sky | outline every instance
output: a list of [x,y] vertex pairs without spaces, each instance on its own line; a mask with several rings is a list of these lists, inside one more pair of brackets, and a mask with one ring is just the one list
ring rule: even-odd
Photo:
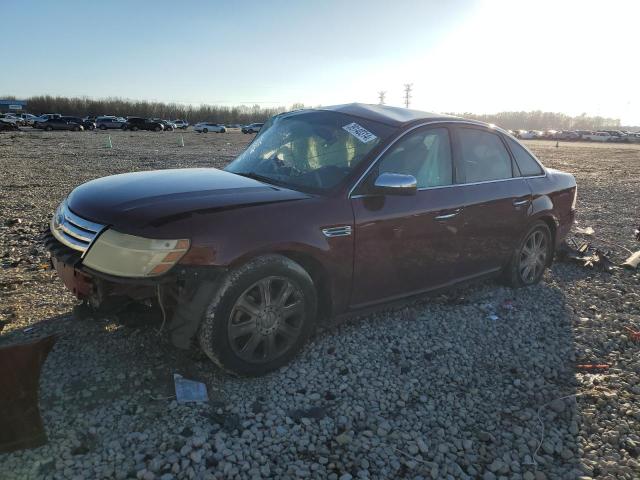
[[418,0],[327,0],[193,1],[135,0],[83,1],[67,0],[0,0],[3,39],[0,51],[0,95],[23,97],[45,94],[99,98],[112,97],[193,104],[288,106],[297,103],[314,106],[353,102],[378,103],[378,91],[386,91],[386,104],[403,106],[404,84],[412,83],[411,107],[425,111],[488,113],[503,111],[539,110],[620,118],[625,125],[640,125],[640,1],[634,0],[535,0],[456,0],[440,1]]

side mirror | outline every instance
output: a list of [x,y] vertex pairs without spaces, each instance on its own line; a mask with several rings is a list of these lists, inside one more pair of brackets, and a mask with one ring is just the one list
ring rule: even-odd
[[374,185],[376,193],[392,195],[415,195],[417,188],[417,179],[412,175],[401,174],[385,172],[379,175],[375,181]]

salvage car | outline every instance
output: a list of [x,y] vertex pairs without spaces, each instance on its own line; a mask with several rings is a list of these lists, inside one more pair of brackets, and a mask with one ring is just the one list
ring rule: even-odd
[[263,127],[264,123],[251,123],[253,124],[246,125],[240,128],[243,134],[247,134],[258,133],[261,129]]
[[215,123],[207,122],[198,122],[194,127],[194,131],[200,133],[206,133],[210,132],[221,133],[226,133],[226,129],[223,125]]
[[146,130],[158,132],[164,130],[164,125],[157,121],[151,119],[147,119],[139,117],[129,117],[126,122],[122,125],[121,129],[125,131],[129,130],[131,131]]
[[60,116],[62,117],[50,118],[43,121],[39,121],[34,124],[34,128],[42,129],[46,131],[59,130],[65,130],[80,131],[84,130],[81,119],[70,117],[64,117]]
[[102,130],[113,129],[121,129],[126,122],[126,119],[120,117],[108,116],[102,116],[96,118],[96,127]]
[[186,349],[195,341],[212,360],[236,374],[259,375],[282,366],[298,352],[316,326],[336,316],[475,279],[500,276],[512,287],[525,287],[539,282],[573,223],[577,192],[574,176],[543,166],[528,149],[502,129],[476,121],[380,105],[349,104],[280,114],[270,119],[244,151],[223,170],[212,168],[163,170],[122,174],[97,179],[76,187],[54,213],[45,240],[58,274],[68,288],[91,308],[99,308],[114,298],[157,303],[169,318],[168,330],[175,345]]

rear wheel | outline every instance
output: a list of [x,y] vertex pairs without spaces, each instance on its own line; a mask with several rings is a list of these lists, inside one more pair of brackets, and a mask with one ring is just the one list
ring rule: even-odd
[[285,257],[277,255],[269,255],[257,258],[230,272],[220,285],[208,307],[200,328],[199,341],[202,349],[209,357],[228,371],[242,375],[260,375],[280,367],[292,359],[301,348],[313,330],[316,313],[316,292],[311,278],[300,265]]
[[162,130],[163,129],[159,126],[156,126],[154,129],[155,132],[158,132]]
[[130,129],[135,132],[136,131],[138,131],[138,127],[136,126],[134,126]]
[[47,126],[43,129],[46,131],[51,131],[52,129],[52,127],[51,126]]
[[73,131],[77,132],[80,131],[80,127],[79,126],[75,126],[74,128],[73,126]]
[[202,133],[208,133],[208,129],[206,128],[205,127],[202,131]]
[[520,287],[532,285],[538,283],[541,279],[547,266],[551,259],[552,251],[552,237],[548,225],[542,221],[536,221],[529,229],[515,252],[505,273],[509,284],[514,287]]
[[104,125],[100,125],[99,129],[100,128],[101,130],[105,130],[108,128]]

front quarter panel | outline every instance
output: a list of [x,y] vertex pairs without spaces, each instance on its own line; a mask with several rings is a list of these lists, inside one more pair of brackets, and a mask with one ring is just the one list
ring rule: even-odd
[[184,229],[191,232],[192,249],[182,260],[181,264],[207,265],[226,268],[244,263],[253,257],[268,253],[279,253],[309,260],[321,268],[326,285],[331,297],[332,311],[339,313],[347,308],[351,291],[354,243],[352,234],[329,238],[321,231],[326,227],[349,226],[353,228],[353,214],[349,201],[345,198],[312,197],[305,199],[280,202],[219,211],[210,214],[194,215],[184,224]]

